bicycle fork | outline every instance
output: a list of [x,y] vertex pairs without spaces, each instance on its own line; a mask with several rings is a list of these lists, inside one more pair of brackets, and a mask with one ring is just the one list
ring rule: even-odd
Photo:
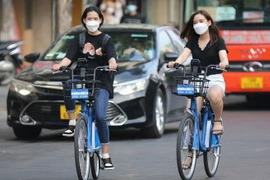
[[[200,130],[198,117],[198,113],[194,113],[197,112],[198,111],[196,102],[196,98],[192,98],[191,101],[191,107],[190,109],[193,113],[192,113],[194,117],[194,132],[193,136],[192,149],[197,150],[207,151],[212,145],[212,144],[217,144],[218,139],[216,136],[212,136],[212,126],[211,126],[213,122],[212,123],[213,116],[211,113],[210,107],[208,106],[205,107],[203,118],[203,126],[201,136],[200,134]],[[219,146],[219,142],[218,145],[214,145],[217,146]]]
[[[93,118],[93,108],[90,107],[89,110],[88,122],[88,126],[87,126],[89,134],[88,133],[87,143],[87,147],[88,151],[92,154],[91,155],[95,152],[99,150],[100,150],[101,146],[100,148],[100,141],[98,137],[99,137],[98,135],[97,128],[95,122]],[[91,136],[90,134],[91,132]]]
[[202,136],[200,144],[201,144],[201,148],[203,151],[207,151],[207,150],[216,148],[220,146],[220,140],[217,135],[213,135],[212,133],[214,122],[214,118],[213,113],[210,106],[205,106],[204,111],[203,119],[203,123]]
[[197,107],[196,98],[191,98],[191,105],[190,109],[194,117],[194,132],[193,136],[192,149],[197,150],[198,152],[200,144],[199,139],[200,139],[198,117],[198,111]]

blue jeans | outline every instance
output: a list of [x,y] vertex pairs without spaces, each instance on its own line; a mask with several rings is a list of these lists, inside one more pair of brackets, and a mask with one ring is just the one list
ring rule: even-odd
[[[100,139],[101,145],[108,145],[109,143],[109,130],[106,117],[106,113],[108,105],[109,97],[109,92],[105,89],[100,89],[96,91],[97,95],[94,106],[95,106],[96,125],[97,127]],[[69,113],[75,112],[75,104],[76,106],[75,100],[67,100],[65,98],[65,100],[66,111]],[[66,87],[71,88],[70,84],[66,84]]]

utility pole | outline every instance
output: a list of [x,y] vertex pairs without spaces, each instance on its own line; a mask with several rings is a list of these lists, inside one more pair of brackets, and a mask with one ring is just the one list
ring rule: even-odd
[[72,0],[53,0],[52,5],[52,41],[54,41],[57,37],[70,28],[71,28],[72,20]]

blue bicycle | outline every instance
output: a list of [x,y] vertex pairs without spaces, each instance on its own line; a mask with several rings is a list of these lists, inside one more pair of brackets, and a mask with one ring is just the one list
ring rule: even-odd
[[[180,123],[178,130],[177,143],[176,154],[177,152],[177,162],[178,170],[180,177],[184,180],[190,180],[193,176],[196,166],[197,158],[203,155],[204,159],[204,166],[206,174],[210,177],[213,177],[217,171],[221,155],[221,136],[213,134],[214,114],[210,106],[210,104],[206,96],[207,91],[209,82],[210,81],[206,79],[206,75],[209,69],[216,70],[224,72],[226,70],[218,67],[218,65],[211,65],[207,66],[204,73],[198,73],[201,67],[199,59],[193,59],[191,62],[191,73],[187,73],[186,67],[177,63],[176,62],[174,66],[175,68],[183,71],[183,76],[176,76],[172,77],[173,82],[171,89],[172,93],[179,96],[185,96],[191,99],[191,103],[190,108],[191,114],[187,113]],[[200,113],[198,113],[196,97],[202,96],[204,101],[202,109]]]
[[[69,72],[71,75],[71,80],[63,82],[64,92],[64,98],[76,100],[80,102],[81,106],[81,110],[78,116],[75,129],[74,145],[75,161],[77,175],[80,180],[85,180],[89,179],[90,170],[91,168],[91,174],[93,179],[98,179],[100,173],[100,169],[102,169],[100,161],[101,157],[101,146],[100,142],[99,137],[95,123],[95,115],[94,102],[98,92],[98,85],[101,81],[96,80],[96,75],[97,71],[114,71],[105,66],[100,66],[93,69],[88,69],[86,63],[86,59],[80,58],[77,62],[77,67],[79,67],[79,73],[74,73],[76,68],[61,67],[59,71],[65,72]],[[65,88],[68,83],[71,88],[69,89]]]

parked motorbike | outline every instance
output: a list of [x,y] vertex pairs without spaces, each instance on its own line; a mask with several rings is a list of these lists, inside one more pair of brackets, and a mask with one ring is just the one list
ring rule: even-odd
[[6,85],[10,83],[12,79],[17,73],[17,72],[21,70],[22,63],[22,59],[23,57],[20,52],[20,47],[23,43],[23,41],[0,41],[0,85]]

